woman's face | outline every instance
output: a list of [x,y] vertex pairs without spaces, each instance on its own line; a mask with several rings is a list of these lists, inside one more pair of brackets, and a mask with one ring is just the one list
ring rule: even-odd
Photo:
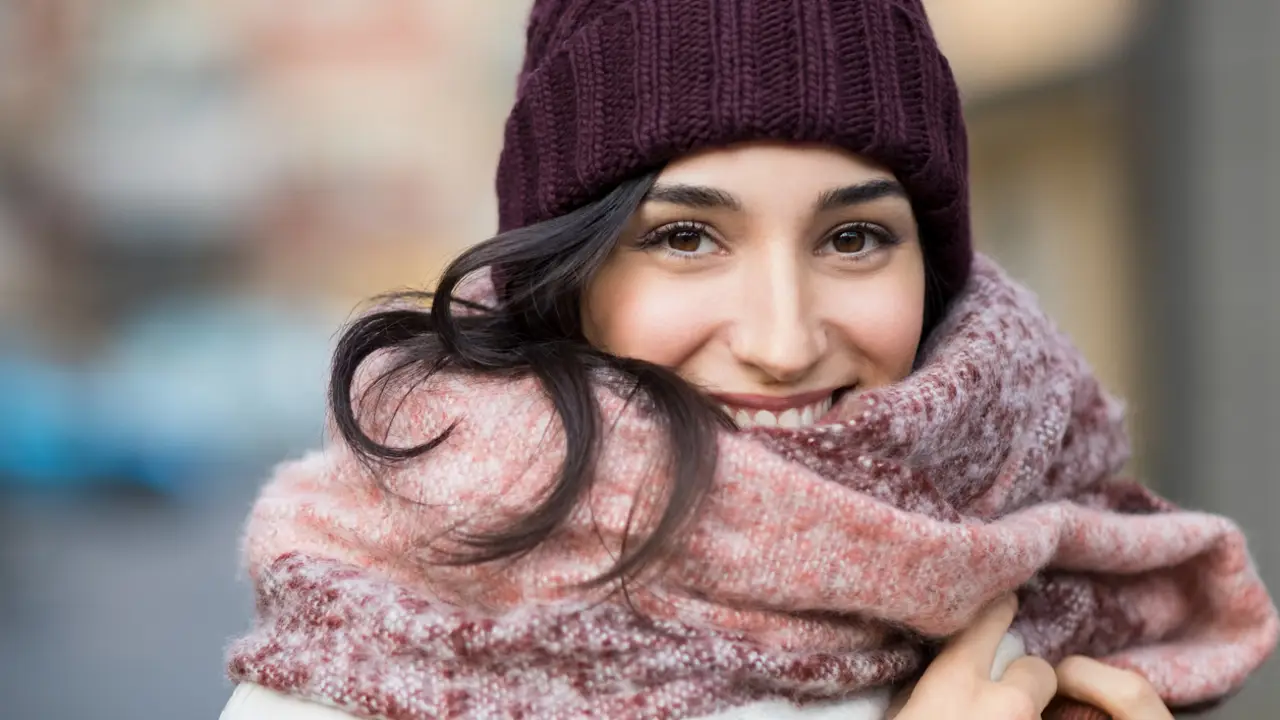
[[740,426],[772,425],[801,426],[817,421],[841,392],[882,386],[904,378],[911,370],[921,337],[925,295],[925,274],[917,227],[908,198],[892,174],[854,155],[829,147],[771,143],[752,143],[690,155],[666,166],[605,264],[585,291],[583,320],[585,335],[593,345],[611,353],[667,366],[723,403]]

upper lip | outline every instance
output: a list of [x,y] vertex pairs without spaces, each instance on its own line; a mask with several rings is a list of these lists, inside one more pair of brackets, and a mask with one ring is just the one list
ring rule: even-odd
[[714,393],[710,396],[723,403],[738,408],[772,411],[784,411],[789,409],[803,407],[831,397],[839,388],[828,389],[786,396],[775,396],[751,394]]

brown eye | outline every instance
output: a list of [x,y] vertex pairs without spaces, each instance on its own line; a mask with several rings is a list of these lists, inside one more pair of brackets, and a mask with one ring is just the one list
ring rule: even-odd
[[831,253],[845,257],[851,260],[860,260],[868,257],[887,247],[895,245],[898,241],[892,233],[877,225],[866,223],[857,223],[841,227],[829,234],[820,252],[826,254]]
[[694,258],[717,253],[720,246],[713,238],[707,227],[699,223],[685,222],[668,225],[654,231],[641,240],[641,247],[664,250],[668,255],[684,258]]
[[666,244],[669,248],[678,252],[695,253],[701,249],[706,235],[699,229],[674,229],[666,236]]
[[839,231],[832,236],[831,241],[832,248],[835,252],[843,254],[854,254],[862,252],[874,245],[875,241],[866,229],[856,228],[847,228]]

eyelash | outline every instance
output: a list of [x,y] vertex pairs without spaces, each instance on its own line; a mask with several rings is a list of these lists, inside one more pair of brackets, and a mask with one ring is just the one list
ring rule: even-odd
[[[709,226],[698,221],[678,221],[659,227],[642,236],[638,242],[638,247],[643,250],[660,248],[667,257],[684,261],[694,261],[702,258],[704,254],[678,251],[668,247],[663,247],[663,243],[679,232],[693,231],[706,235],[710,241],[720,247],[719,242],[710,237]],[[833,241],[836,236],[845,231],[860,231],[869,234],[879,244],[871,250],[853,254],[835,253],[849,262],[858,262],[877,250],[894,246],[900,243],[901,239],[889,230],[879,225],[863,221],[841,224],[823,235],[819,249]]]
[[694,221],[678,221],[660,227],[653,230],[641,237],[638,244],[639,248],[644,250],[655,249],[661,249],[664,255],[674,259],[686,261],[694,261],[700,258],[702,254],[678,251],[668,247],[662,245],[677,233],[693,231],[705,235],[717,246],[721,245],[710,237],[709,228],[706,224]]
[[848,231],[856,231],[863,232],[872,237],[877,244],[875,248],[851,254],[841,253],[835,253],[850,262],[859,262],[876,251],[894,246],[900,243],[901,239],[886,228],[877,224],[863,221],[843,224],[834,228],[822,236],[822,247],[833,241],[840,233]]

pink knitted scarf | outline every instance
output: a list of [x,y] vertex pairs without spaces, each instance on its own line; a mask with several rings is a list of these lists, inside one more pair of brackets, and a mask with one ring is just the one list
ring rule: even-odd
[[664,483],[660,431],[644,410],[601,388],[607,438],[590,495],[555,538],[518,561],[463,568],[441,566],[438,553],[458,550],[455,533],[503,526],[532,506],[551,481],[564,453],[550,404],[534,382],[448,376],[386,396],[367,422],[394,445],[415,445],[456,423],[449,441],[426,455],[371,476],[341,442],[281,468],[259,498],[248,525],[244,554],[257,594],[258,621],[229,651],[231,678],[325,703],[364,718],[693,718],[779,696],[801,703],[896,683],[918,671],[930,641],[958,631],[991,599],[1020,587],[1023,605],[1015,626],[1030,651],[1052,661],[1080,652],[1144,674],[1173,707],[1228,696],[1269,656],[1277,640],[1277,616],[1236,525],[1219,517],[1180,510],[1118,474],[1129,453],[1119,405],[1104,393],[1079,354],[1040,311],[1030,295],[981,258],[971,281],[931,340],[923,367],[901,383],[845,397],[821,426],[722,433],[714,486],[676,557],[627,593],[587,594],[572,587],[608,569],[620,550],[633,503],[648,504]]

